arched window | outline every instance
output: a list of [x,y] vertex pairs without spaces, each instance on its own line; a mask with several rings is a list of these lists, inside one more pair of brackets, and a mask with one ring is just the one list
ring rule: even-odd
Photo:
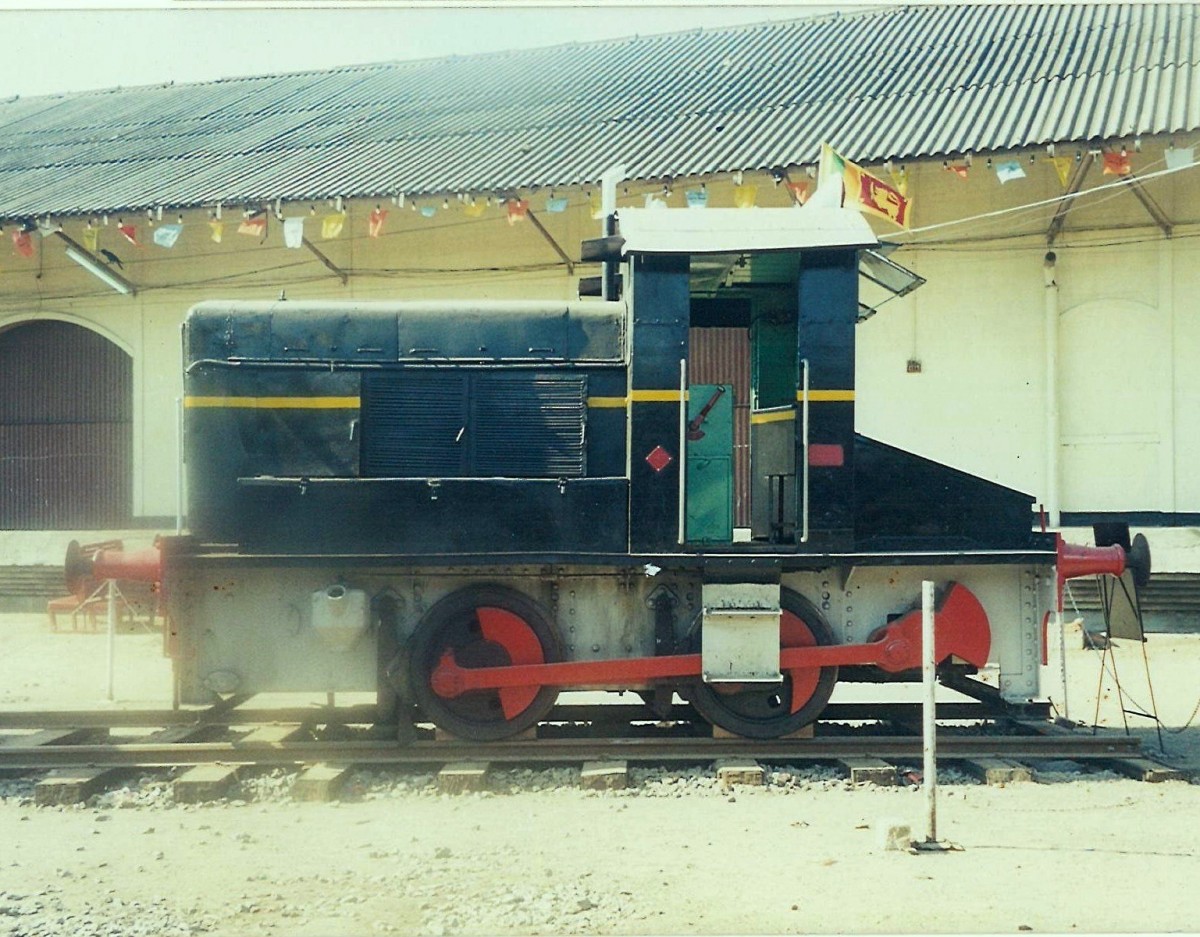
[[123,350],[89,329],[61,321],[41,320],[15,325],[0,332],[0,529],[107,529],[129,526],[132,497],[132,360]]

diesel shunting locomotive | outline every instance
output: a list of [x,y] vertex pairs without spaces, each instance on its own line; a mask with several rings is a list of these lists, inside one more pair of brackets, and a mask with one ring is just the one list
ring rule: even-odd
[[648,719],[666,719],[682,697],[710,723],[743,737],[782,737],[816,719],[839,681],[900,679],[920,668],[920,582],[937,583],[936,653],[944,680],[965,691],[1018,703],[1038,697],[1047,617],[1060,605],[1064,577],[1148,567],[1142,544],[1073,548],[1037,528],[1033,497],[855,433],[855,331],[871,311],[859,299],[860,280],[903,294],[922,281],[892,261],[862,216],[852,210],[808,207],[752,211],[620,209],[582,253],[605,271],[577,300],[422,302],[203,302],[191,310],[183,327],[188,535],[161,538],[153,551],[133,556],[110,551],[71,560],[77,571],[161,580],[180,699],[198,703],[227,693],[375,691],[382,718],[429,721],[458,737],[488,741],[516,735],[546,718],[561,691],[615,689],[640,695]]

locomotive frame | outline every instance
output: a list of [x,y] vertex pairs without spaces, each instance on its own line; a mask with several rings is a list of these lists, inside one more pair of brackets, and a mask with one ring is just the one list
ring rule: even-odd
[[[383,719],[425,719],[460,737],[490,741],[518,734],[546,718],[560,690],[613,689],[640,693],[649,718],[666,719],[679,695],[709,721],[735,734],[762,738],[789,735],[818,717],[839,678],[874,681],[910,675],[920,666],[920,581],[938,583],[936,656],[956,687],[1019,704],[1039,696],[1045,634],[1067,576],[1126,570],[1126,548],[1066,548],[1055,535],[1035,531],[1032,497],[854,433],[854,331],[861,317],[860,274],[903,293],[923,281],[886,258],[869,226],[856,211],[808,206],[790,210],[622,210],[608,220],[608,236],[584,243],[583,259],[603,262],[602,297],[573,301],[425,303],[205,302],[190,310],[184,329],[188,536],[162,538],[138,575],[162,581],[179,699],[191,703],[228,693],[376,691]],[[731,374],[690,381],[691,336],[712,326],[748,330],[749,399],[735,416]],[[88,558],[92,575],[130,573],[134,559],[114,552]],[[738,481],[750,494],[748,538],[732,524]],[[749,479],[738,479],[732,449],[736,431],[750,447]],[[995,671],[994,690],[965,678],[985,667]]]

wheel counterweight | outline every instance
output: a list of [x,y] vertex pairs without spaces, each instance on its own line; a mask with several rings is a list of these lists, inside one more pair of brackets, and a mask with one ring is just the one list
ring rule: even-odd
[[560,654],[553,626],[536,602],[514,589],[497,585],[471,586],[448,595],[429,609],[413,634],[410,662],[410,681],[414,697],[425,715],[441,728],[461,738],[484,741],[508,738],[533,726],[550,712],[559,693],[555,687],[504,687],[471,691],[451,698],[439,694],[432,677],[440,662],[449,655],[462,668],[501,667],[516,664],[538,664],[558,661]]

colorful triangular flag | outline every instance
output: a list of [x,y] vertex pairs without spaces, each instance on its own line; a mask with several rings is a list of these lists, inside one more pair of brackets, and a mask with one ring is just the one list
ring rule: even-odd
[[1009,160],[997,161],[994,165],[995,173],[1001,185],[1010,181],[1021,179],[1026,177],[1026,173],[1018,160],[1011,159]]
[[322,220],[322,238],[327,240],[337,238],[341,233],[343,229],[346,216],[345,211],[335,212],[325,215]]
[[265,237],[267,229],[267,218],[266,213],[261,211],[252,214],[248,217],[244,218],[238,227],[237,233],[243,235]]
[[1056,156],[1050,158],[1061,186],[1065,189],[1068,185],[1073,161],[1071,157],[1067,156]]
[[1103,170],[1102,174],[1125,175],[1131,174],[1132,170],[1131,161],[1127,153],[1119,152],[1105,152],[1103,155]]
[[1194,164],[1194,147],[1186,147],[1182,148],[1168,147],[1164,152],[1165,161],[1167,169],[1176,170],[1188,167]]
[[155,244],[166,249],[170,249],[174,247],[182,231],[182,224],[166,224],[156,228],[153,233],[153,240]]
[[29,231],[18,229],[13,231],[12,236],[14,251],[22,256],[27,258],[32,257],[34,250],[32,239]]
[[808,201],[809,195],[809,184],[805,181],[798,182],[788,181],[785,184],[794,204],[799,205],[803,205]]
[[735,207],[741,209],[751,208],[755,206],[757,191],[757,186],[752,184],[746,183],[747,184],[735,185],[733,194]]
[[284,219],[283,230],[285,246],[290,249],[298,249],[303,246],[304,236],[304,216],[292,216]]
[[512,225],[525,220],[527,215],[529,206],[527,201],[519,199],[509,199],[506,204],[508,224]]
[[379,237],[381,233],[388,214],[387,210],[378,207],[371,211],[369,216],[368,233],[370,237],[375,238]]

